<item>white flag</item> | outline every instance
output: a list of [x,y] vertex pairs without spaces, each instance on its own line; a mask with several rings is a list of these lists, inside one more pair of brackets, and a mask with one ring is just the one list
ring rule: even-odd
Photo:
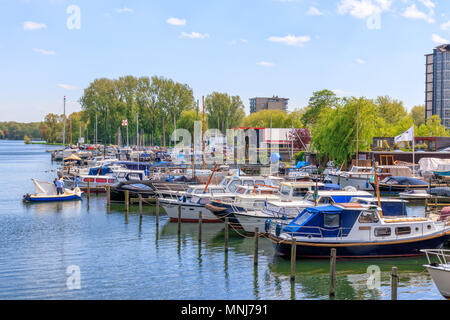
[[414,139],[414,126],[412,126],[412,127],[402,134],[396,137],[395,138],[395,143],[406,141],[413,141]]

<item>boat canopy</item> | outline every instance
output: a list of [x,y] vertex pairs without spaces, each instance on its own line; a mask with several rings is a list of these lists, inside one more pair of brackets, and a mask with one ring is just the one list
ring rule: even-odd
[[401,185],[405,186],[410,185],[428,185],[428,183],[424,181],[419,179],[401,176],[391,176],[386,178],[380,183],[386,184],[397,185]]
[[88,175],[93,175],[93,176],[97,175],[101,175],[103,176],[107,174],[112,173],[112,171],[109,167],[105,166],[103,166],[104,167],[91,168]]
[[350,232],[352,228],[364,207],[346,208],[342,208],[335,206],[322,206],[318,207],[312,207],[304,209],[296,218],[283,229],[283,232],[291,233],[298,236],[315,237],[346,237]]
[[35,187],[35,191],[36,195],[41,196],[52,195],[56,195],[57,193],[56,187],[54,183],[33,179],[33,182]]

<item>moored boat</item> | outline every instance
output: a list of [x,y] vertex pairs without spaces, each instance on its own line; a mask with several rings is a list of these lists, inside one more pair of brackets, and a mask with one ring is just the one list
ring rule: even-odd
[[277,253],[283,256],[290,256],[293,238],[296,243],[296,258],[329,258],[331,248],[337,249],[337,256],[343,258],[368,258],[397,257],[422,255],[421,249],[432,249],[441,248],[450,238],[450,226],[447,221],[435,221],[429,218],[415,217],[384,217],[381,210],[375,206],[370,206],[354,203],[308,208],[303,211],[291,222],[287,226],[277,222],[276,228],[271,228],[269,236],[273,243]]
[[423,253],[425,253],[429,264],[423,266],[427,269],[440,293],[447,299],[450,300],[450,250],[443,250],[441,249],[437,250],[428,249],[426,250],[422,250]]
[[77,186],[73,190],[67,189],[63,189],[63,194],[58,194],[56,186],[53,182],[49,182],[32,179],[35,187],[35,194],[27,194],[23,196],[23,202],[56,202],[65,201],[82,200],[83,193]]

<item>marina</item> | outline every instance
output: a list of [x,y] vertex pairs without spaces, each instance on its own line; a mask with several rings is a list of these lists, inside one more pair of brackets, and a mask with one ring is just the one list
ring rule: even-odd
[[[85,195],[82,201],[33,204],[27,204],[20,201],[24,189],[32,189],[33,183],[28,177],[51,181],[60,163],[51,162],[45,146],[27,145],[17,141],[0,141],[1,172],[11,184],[8,190],[2,190],[0,232],[2,239],[0,247],[0,299],[232,299],[329,299],[329,260],[296,260],[295,282],[290,281],[291,262],[277,255],[271,241],[262,235],[258,242],[258,264],[254,264],[254,237],[246,235],[241,230],[229,228],[228,250],[225,250],[225,228],[223,223],[206,223],[199,228],[198,223],[172,223],[161,207],[158,217],[155,205],[130,205],[127,213],[124,203],[107,203],[106,194],[92,194],[89,199]],[[399,268],[398,299],[444,299],[423,266],[427,263],[425,256],[398,259],[356,260],[338,259],[336,265],[336,299],[391,299],[391,267]],[[79,266],[81,271],[81,290],[66,290],[67,268],[73,265]],[[380,271],[380,288],[371,290],[366,284],[369,277],[368,268],[376,265]],[[424,212],[424,205],[408,206],[408,214],[416,216]]]

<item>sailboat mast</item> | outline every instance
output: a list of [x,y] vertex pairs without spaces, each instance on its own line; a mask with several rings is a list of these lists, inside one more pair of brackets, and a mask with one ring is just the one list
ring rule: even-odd
[[356,166],[359,166],[359,105],[357,105],[356,123],[357,127],[356,134],[357,138],[356,139]]

